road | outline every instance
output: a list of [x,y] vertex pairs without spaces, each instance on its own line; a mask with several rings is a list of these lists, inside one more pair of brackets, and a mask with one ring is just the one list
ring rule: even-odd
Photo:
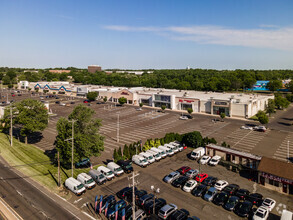
[[26,180],[22,177],[21,177],[12,170],[13,168],[8,167],[0,162],[0,195],[3,200],[19,215],[24,219],[57,219],[86,219],[81,216],[76,216],[75,214],[71,213],[57,203],[55,197],[54,200],[50,198],[42,192],[33,186]]

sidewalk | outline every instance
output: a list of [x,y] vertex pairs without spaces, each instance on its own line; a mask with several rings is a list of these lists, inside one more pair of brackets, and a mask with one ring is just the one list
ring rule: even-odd
[[1,217],[5,218],[3,219],[13,220],[17,220],[22,219],[21,216],[20,216],[3,200],[0,196],[0,213]]

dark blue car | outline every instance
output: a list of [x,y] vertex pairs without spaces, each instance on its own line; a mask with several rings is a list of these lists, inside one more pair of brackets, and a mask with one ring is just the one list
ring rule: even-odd
[[110,220],[111,219],[115,217],[115,213],[116,211],[115,209],[117,203],[118,206],[118,213],[119,211],[119,210],[125,207],[126,207],[127,204],[126,203],[124,200],[119,200],[119,201],[111,206],[108,211],[107,216]]

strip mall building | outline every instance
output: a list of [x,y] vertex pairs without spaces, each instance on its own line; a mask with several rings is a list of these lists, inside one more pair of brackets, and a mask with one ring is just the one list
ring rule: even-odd
[[[39,89],[39,91],[45,91],[76,96],[85,96],[89,92],[94,91],[98,92],[98,98],[102,98],[107,97],[108,101],[118,103],[119,97],[125,97],[127,100],[127,104],[134,105],[138,105],[142,102],[145,106],[156,107],[160,108],[164,104],[167,109],[176,110],[185,110],[189,108],[193,109],[193,113],[205,113],[214,115],[218,115],[223,112],[230,117],[235,117],[248,118],[256,114],[259,110],[263,110],[265,109],[269,99],[273,99],[274,95],[263,95],[248,93],[249,94],[241,93],[228,93],[208,92],[204,92],[188,90],[176,90],[157,88],[152,88],[136,87],[132,88],[118,87],[114,87],[91,85],[81,85],[71,84],[68,82],[34,82],[26,83],[26,87],[33,89]],[[19,83],[19,88],[23,87],[24,82]]]

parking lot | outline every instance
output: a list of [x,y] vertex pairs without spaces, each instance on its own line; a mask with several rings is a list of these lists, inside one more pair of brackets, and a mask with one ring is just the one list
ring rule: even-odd
[[[179,153],[172,157],[168,157],[160,161],[150,165],[146,168],[141,168],[135,165],[134,165],[134,170],[139,172],[137,179],[139,183],[138,188],[146,190],[151,194],[151,185],[155,185],[155,188],[161,188],[158,197],[163,198],[169,203],[174,203],[180,208],[186,208],[190,213],[190,215],[194,215],[203,219],[211,219],[215,218],[222,219],[241,219],[232,212],[227,211],[220,206],[214,205],[213,203],[205,201],[202,198],[193,196],[191,193],[184,192],[182,189],[173,187],[173,186],[162,181],[165,175],[180,168],[182,166],[189,166],[194,169],[199,169],[199,165],[196,161],[188,159],[187,155],[191,150],[187,149]],[[256,192],[262,194],[265,198],[268,197],[275,199],[277,204],[270,217],[270,219],[278,219],[278,211],[281,212],[283,208],[283,204],[286,204],[287,209],[293,210],[293,202],[292,197],[282,195],[278,193],[265,188],[240,176],[236,173],[227,170],[221,166],[212,167],[208,165],[201,165],[202,172],[207,173],[209,176],[213,176],[231,183],[236,183],[242,188],[248,189],[251,192]],[[70,201],[77,206],[94,215],[93,208],[94,200],[95,196],[114,194],[123,188],[128,186],[131,182],[126,174],[122,175],[124,176],[118,177],[102,186],[97,186],[93,189],[89,190],[80,197],[73,195]],[[88,201],[88,206],[86,205]]]

